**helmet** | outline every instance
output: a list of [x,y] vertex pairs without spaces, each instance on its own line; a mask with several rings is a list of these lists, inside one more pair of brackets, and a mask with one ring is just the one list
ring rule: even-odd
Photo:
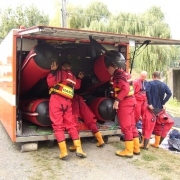
[[111,62],[112,62],[117,65],[118,68],[121,68],[125,70],[126,65],[125,63],[125,59],[123,55],[118,51],[114,50],[109,50],[111,51],[106,52],[104,60],[106,65],[106,66]]

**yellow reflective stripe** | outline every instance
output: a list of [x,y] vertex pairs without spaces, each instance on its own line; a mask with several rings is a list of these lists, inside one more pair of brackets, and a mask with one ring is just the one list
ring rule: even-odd
[[134,94],[134,90],[133,86],[130,86],[130,93],[129,91],[128,96],[129,96]]
[[76,82],[68,78],[65,80],[68,81],[72,83],[72,84],[76,84]]
[[114,88],[115,93],[116,91],[120,91],[120,88]]
[[53,88],[50,88],[49,93],[50,94],[53,92],[55,92],[61,95],[72,99],[74,95],[74,91],[73,88],[70,87],[60,83],[57,84],[61,87],[62,87],[62,90],[57,89]]
[[71,88],[67,86],[63,86],[62,93],[63,93],[71,97],[75,96],[74,95],[74,90]]
[[[130,86],[130,90],[127,96],[130,96],[134,94],[134,90],[133,86]],[[114,88],[115,95],[113,96],[117,97],[119,92],[120,92],[121,89],[119,88]]]

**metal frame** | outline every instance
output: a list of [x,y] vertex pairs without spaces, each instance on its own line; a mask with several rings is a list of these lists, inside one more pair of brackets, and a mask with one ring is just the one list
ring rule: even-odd
[[23,30],[20,30],[17,34],[17,35],[21,36],[28,36],[32,38],[36,37],[37,38],[45,38],[49,39],[60,38],[64,39],[68,38],[74,40],[72,41],[80,40],[89,41],[89,36],[92,36],[95,40],[99,39],[102,43],[106,42],[107,43],[108,42],[116,44],[121,43],[119,42],[129,43],[129,41],[134,41],[136,45],[137,44],[142,44],[146,41],[149,41],[149,44],[158,45],[180,45],[180,40],[176,40],[163,38],[159,38],[143,36],[130,35],[126,34],[119,34],[107,32],[103,32],[84,30],[74,29],[62,28],[46,26],[37,26]]
[[[17,137],[16,140],[16,142],[30,142],[41,141],[50,140],[54,140],[56,139],[54,135],[55,134],[50,134],[48,135],[32,136],[27,136],[29,137],[25,136]],[[103,135],[101,136],[119,135],[121,134],[121,130],[119,129],[115,129],[117,130],[102,130],[98,131]],[[80,137],[92,137],[95,135],[91,132],[93,131],[87,130],[89,131],[80,131],[79,133]],[[68,140],[68,138],[72,138],[68,135],[70,134],[65,133],[65,136]]]

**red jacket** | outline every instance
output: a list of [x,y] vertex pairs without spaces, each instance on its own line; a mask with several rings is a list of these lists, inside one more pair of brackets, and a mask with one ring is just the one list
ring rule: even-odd
[[81,79],[77,79],[69,69],[68,71],[62,70],[61,71],[59,70],[57,71],[50,71],[50,72],[47,77],[47,82],[49,87],[53,87],[55,85],[60,82],[65,85],[67,85],[67,84],[71,82],[67,80],[69,79],[75,82],[76,83],[71,83],[74,87],[75,89],[79,89],[81,85]]
[[119,69],[115,70],[112,80],[113,82],[113,88],[119,88],[120,90],[117,97],[115,98],[121,101],[122,100],[126,97],[127,97],[130,91],[130,85],[128,81],[130,75],[123,70]]
[[134,83],[134,95],[136,99],[136,100],[143,101],[147,99],[146,97],[146,93],[144,89],[143,91],[142,82],[140,78],[139,78],[135,80]]

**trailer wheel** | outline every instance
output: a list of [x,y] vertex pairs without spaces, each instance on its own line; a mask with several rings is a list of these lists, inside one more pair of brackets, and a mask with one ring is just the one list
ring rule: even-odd
[[52,148],[54,145],[54,140],[48,140],[46,143],[46,145],[50,148]]
[[25,152],[34,151],[38,150],[38,142],[33,142],[29,143],[22,143],[21,146],[21,152]]

